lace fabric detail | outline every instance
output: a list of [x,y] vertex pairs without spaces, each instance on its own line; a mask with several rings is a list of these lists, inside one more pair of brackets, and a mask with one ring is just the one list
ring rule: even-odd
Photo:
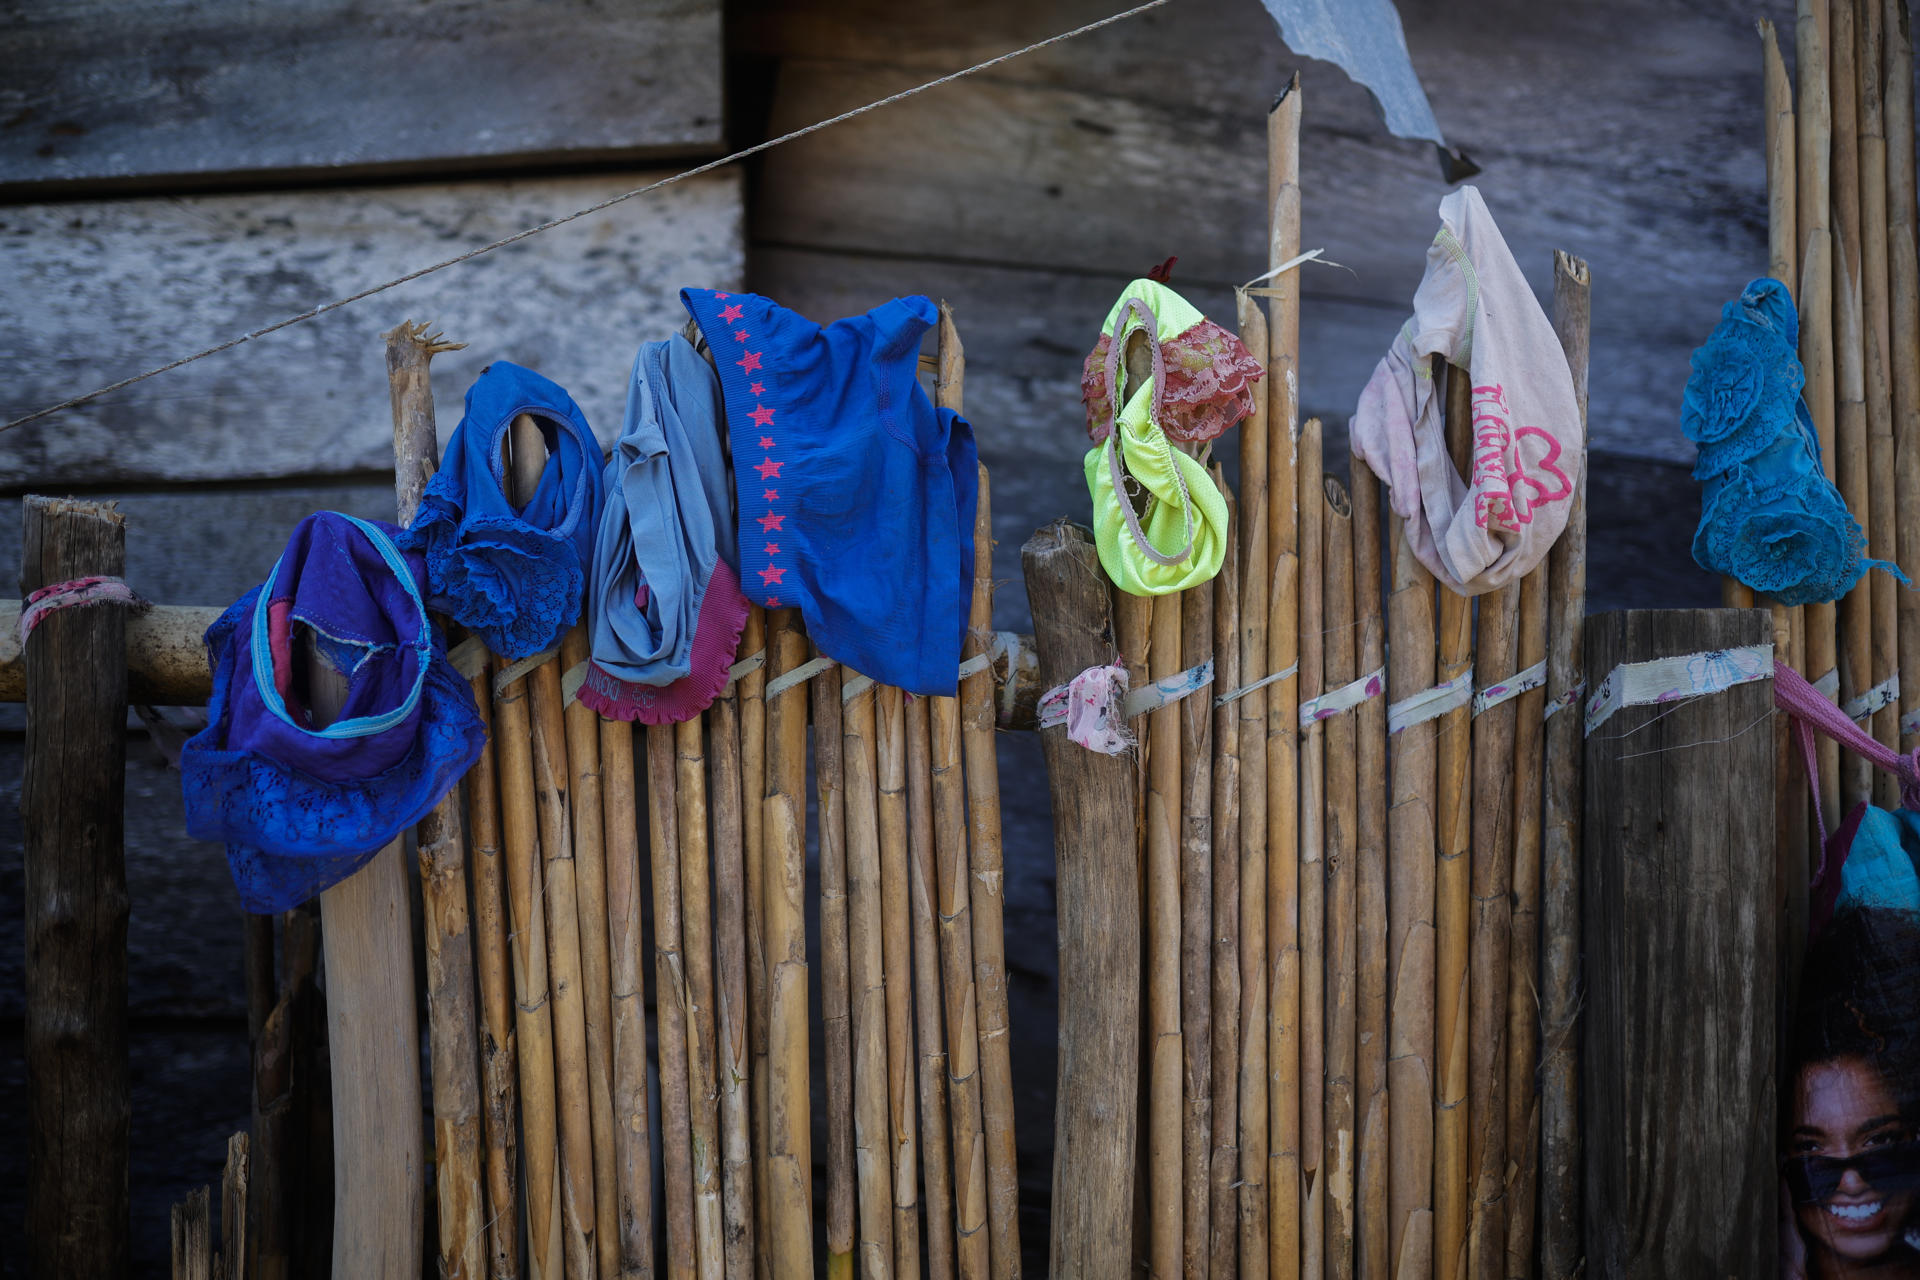
[[517,518],[468,515],[463,522],[459,508],[433,494],[429,488],[414,524],[401,536],[401,546],[423,551],[433,592],[430,604],[482,637],[492,652],[513,662],[550,648],[579,616],[586,579],[572,538],[533,528]]
[[[1159,343],[1164,370],[1157,396],[1161,429],[1171,439],[1188,444],[1212,440],[1250,414],[1253,408],[1253,384],[1266,373],[1236,336],[1211,321],[1203,319],[1182,332]],[[1085,362],[1081,382],[1090,439],[1102,442],[1112,434],[1114,398],[1106,370],[1114,339],[1104,332]]]
[[1869,568],[1886,569],[1903,583],[1907,579],[1893,563],[1865,558],[1866,536],[1821,466],[1817,435],[1800,394],[1805,374],[1796,354],[1797,319],[1784,284],[1761,278],[1723,308],[1722,318],[1707,343],[1693,353],[1681,414],[1682,431],[1699,447],[1694,477],[1704,482],[1702,517],[1693,542],[1694,559],[1705,569],[1730,576],[1788,606],[1831,601],[1850,591]]
[[208,726],[184,745],[180,763],[189,836],[223,843],[243,908],[267,914],[299,905],[352,874],[397,835],[423,818],[477,759],[486,737],[468,686],[448,663],[442,638],[436,634],[410,748],[397,762],[374,776],[333,781],[259,751],[228,749],[237,674],[245,678],[249,621],[259,587],[225,611],[205,636],[214,674]]

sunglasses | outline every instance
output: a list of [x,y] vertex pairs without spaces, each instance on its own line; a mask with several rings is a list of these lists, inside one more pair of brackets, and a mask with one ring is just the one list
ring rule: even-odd
[[1822,1203],[1835,1195],[1846,1171],[1853,1168],[1873,1190],[1881,1193],[1920,1189],[1920,1141],[1907,1141],[1870,1148],[1846,1157],[1806,1156],[1789,1158],[1782,1162],[1782,1172],[1795,1203]]

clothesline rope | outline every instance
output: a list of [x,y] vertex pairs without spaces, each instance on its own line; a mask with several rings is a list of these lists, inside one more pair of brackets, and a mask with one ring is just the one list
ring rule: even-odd
[[611,197],[419,269],[255,329],[205,349],[0,424],[0,433],[81,405],[108,394],[324,314],[665,187],[714,170],[1056,44],[1062,43],[1165,5],[1171,0],[1149,0],[1132,8],[1039,41],[673,175]]

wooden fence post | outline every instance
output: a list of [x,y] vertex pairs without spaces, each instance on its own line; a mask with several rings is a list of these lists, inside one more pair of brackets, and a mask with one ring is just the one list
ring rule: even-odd
[[[1757,680],[1703,696],[1619,710],[1586,737],[1583,918],[1588,988],[1583,1064],[1588,1274],[1596,1276],[1755,1276],[1774,1273],[1776,1261],[1775,1062],[1774,751],[1772,681]],[[1586,687],[1591,693],[1621,664],[1695,655],[1702,669],[1714,666],[1713,652],[1772,642],[1771,618],[1765,610],[1635,610],[1595,616],[1585,623]]]
[[[23,646],[27,673],[25,767],[21,796],[25,874],[27,1122],[28,1171],[26,1241],[29,1276],[86,1279],[126,1276],[129,1265],[129,1069],[127,1027],[127,893],[123,839],[126,717],[125,608],[95,605],[47,613]],[[29,496],[24,502],[22,593],[90,575],[120,576],[124,565],[124,518],[108,505]]]
[[[1130,1272],[1137,1112],[1140,978],[1139,894],[1134,857],[1135,767],[1130,757],[1102,755],[1069,742],[1063,727],[1041,731],[1053,809],[1057,867],[1060,1009],[1052,1205],[1051,1276],[1124,1276]],[[1085,668],[1115,661],[1106,580],[1088,532],[1063,520],[1038,530],[1022,549],[1023,569],[1034,614],[1043,688],[1064,684]]]

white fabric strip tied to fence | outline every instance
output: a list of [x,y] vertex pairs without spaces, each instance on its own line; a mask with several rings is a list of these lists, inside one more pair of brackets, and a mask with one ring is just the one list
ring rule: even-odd
[[1384,666],[1339,688],[1308,700],[1300,705],[1298,713],[1300,726],[1303,730],[1316,722],[1327,719],[1382,694],[1385,690],[1385,678],[1386,670]]
[[1900,695],[1900,676],[1896,671],[1881,682],[1844,704],[1842,711],[1849,719],[1857,721],[1864,719],[1897,702]]
[[1772,678],[1774,670],[1774,653],[1772,643],[1690,654],[1638,663],[1622,663],[1609,672],[1587,701],[1584,733],[1590,736],[1622,708],[1672,702],[1719,692],[1754,681]]
[[1475,693],[1472,702],[1472,716],[1477,717],[1485,712],[1530,690],[1543,687],[1547,679],[1547,663],[1544,659],[1512,677],[1484,688]]

